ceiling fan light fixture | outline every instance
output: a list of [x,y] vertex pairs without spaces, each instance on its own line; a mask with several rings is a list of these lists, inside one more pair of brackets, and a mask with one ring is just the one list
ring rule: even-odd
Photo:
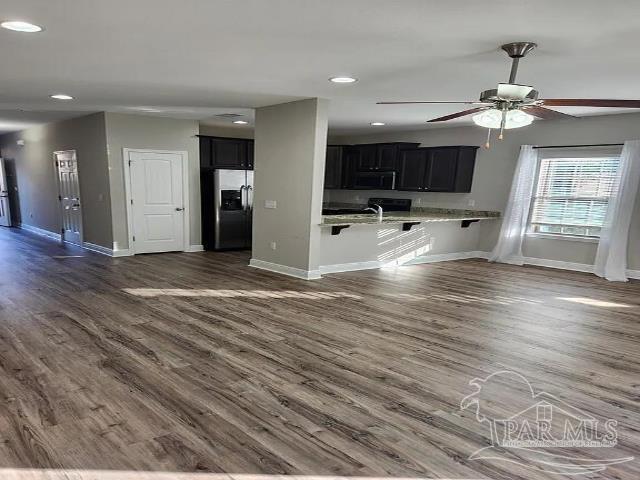
[[[486,128],[495,129],[500,129],[502,118],[502,111],[494,108],[479,113],[473,116],[472,119],[476,125]],[[505,129],[511,129],[523,127],[529,125],[533,122],[534,118],[532,115],[517,109],[507,111],[506,116]]]

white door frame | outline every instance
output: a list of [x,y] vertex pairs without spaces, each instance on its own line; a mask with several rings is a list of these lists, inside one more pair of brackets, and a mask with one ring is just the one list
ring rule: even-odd
[[133,225],[133,219],[131,191],[131,172],[129,162],[129,152],[144,153],[177,154],[181,156],[182,160],[183,198],[183,251],[189,251],[190,243],[190,207],[189,203],[190,193],[189,189],[188,164],[188,151],[149,149],[123,148],[123,157],[125,188],[125,199],[127,215],[128,250],[131,255],[135,255],[135,249],[133,243],[133,234],[134,230]]
[[76,244],[66,241],[64,234],[64,213],[61,200],[60,178],[58,161],[56,155],[73,152],[76,162],[76,166],[78,177],[78,188],[80,197],[79,200],[81,206],[80,223],[79,234],[80,232],[80,242],[77,246],[84,247],[84,208],[82,196],[80,189],[80,185],[79,164],[77,156],[77,151],[73,148],[68,150],[64,150],[54,151],[52,155],[54,166],[54,172],[56,176],[56,181],[58,197],[59,215],[60,223],[61,227],[59,233],[62,242],[69,243],[75,246]]

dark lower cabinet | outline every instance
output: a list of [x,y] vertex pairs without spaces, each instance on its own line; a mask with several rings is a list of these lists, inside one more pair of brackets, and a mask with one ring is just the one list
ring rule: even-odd
[[200,136],[200,161],[201,167],[208,168],[235,169],[253,169],[254,149],[253,140],[247,139],[226,138],[220,137]]
[[417,191],[448,192],[469,193],[471,189],[477,147],[471,146],[450,146],[445,147],[427,147],[400,151],[399,178],[396,186],[396,190]]

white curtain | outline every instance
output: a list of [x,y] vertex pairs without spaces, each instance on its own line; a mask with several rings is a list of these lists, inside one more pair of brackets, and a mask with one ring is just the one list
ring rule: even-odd
[[610,198],[602,229],[594,266],[595,274],[611,281],[628,281],[626,274],[629,229],[635,201],[638,191],[640,180],[640,140],[625,142],[621,155],[618,171],[612,194]]
[[508,202],[503,218],[499,239],[488,261],[523,265],[522,245],[527,226],[528,217],[535,180],[538,154],[536,149],[529,145],[523,145],[521,147]]

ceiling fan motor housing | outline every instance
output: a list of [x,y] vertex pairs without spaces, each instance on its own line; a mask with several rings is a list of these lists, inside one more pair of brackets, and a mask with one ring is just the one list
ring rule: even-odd
[[516,101],[510,100],[506,100],[498,96],[498,89],[489,89],[481,92],[480,97],[480,102],[493,102],[508,101],[511,103],[528,104],[536,102],[538,98],[538,91],[533,89],[521,100]]

